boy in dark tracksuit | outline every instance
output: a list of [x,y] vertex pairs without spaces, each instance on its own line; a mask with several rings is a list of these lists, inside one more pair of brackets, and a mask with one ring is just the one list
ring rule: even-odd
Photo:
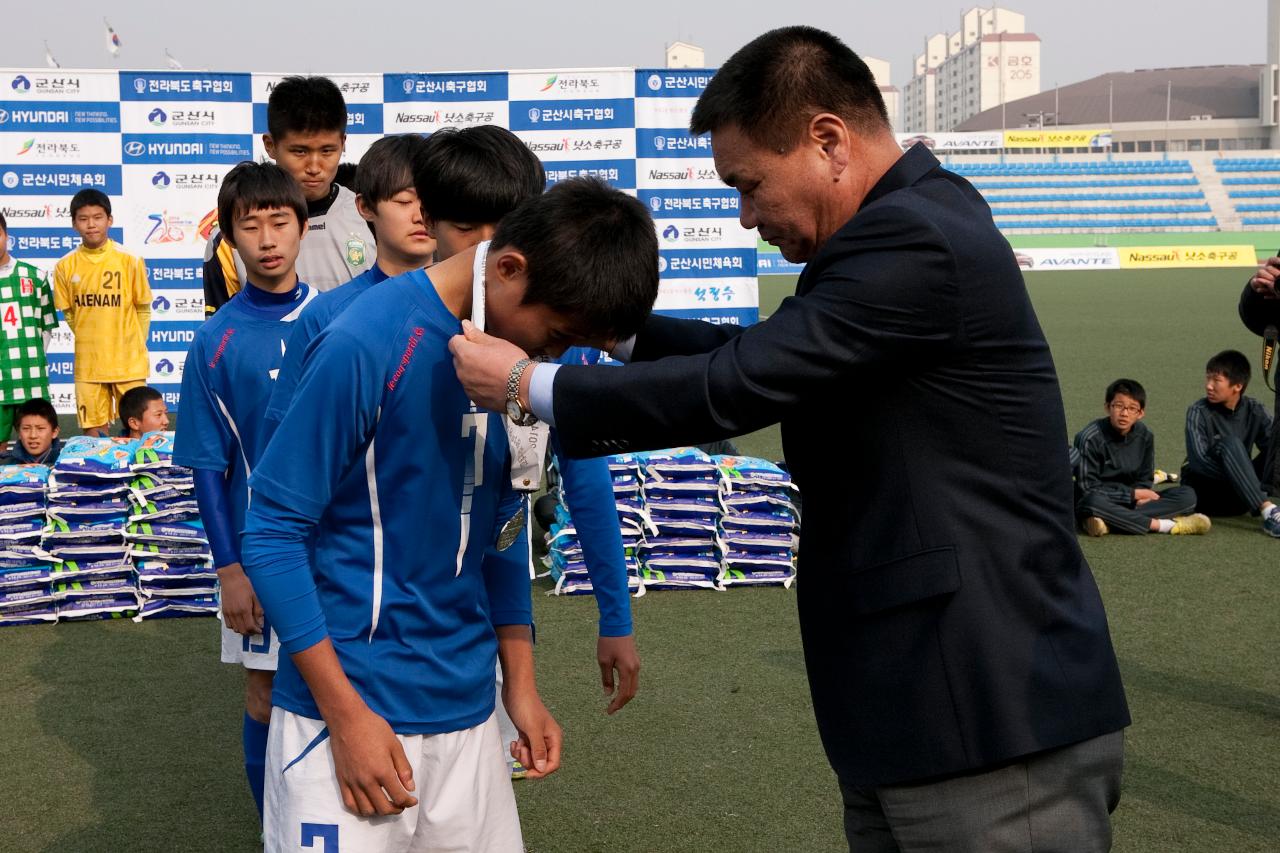
[[[1271,418],[1262,403],[1243,395],[1251,374],[1248,358],[1234,349],[1216,354],[1206,365],[1206,396],[1188,408],[1186,431],[1187,457],[1182,476],[1183,482],[1196,489],[1201,509],[1213,515],[1261,514],[1265,532],[1280,538],[1280,511],[1266,495],[1260,482],[1271,434]],[[1260,453],[1251,458],[1255,446]]]
[[1153,488],[1154,470],[1154,435],[1141,421],[1145,414],[1146,393],[1141,384],[1132,379],[1118,379],[1106,389],[1107,416],[1092,422],[1075,436],[1072,456],[1078,459],[1076,512],[1086,533],[1095,537],[1111,532],[1134,534],[1156,533],[1201,534],[1208,532],[1211,525],[1207,516],[1192,513],[1198,501],[1194,490],[1185,486],[1176,486],[1157,493]]

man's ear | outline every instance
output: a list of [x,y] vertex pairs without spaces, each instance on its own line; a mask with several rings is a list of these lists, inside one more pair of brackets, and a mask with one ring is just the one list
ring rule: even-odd
[[843,119],[831,113],[819,113],[810,120],[807,133],[809,140],[817,144],[830,164],[833,178],[837,180],[849,164],[852,144],[851,133]]
[[52,438],[57,439],[60,434],[60,426],[55,425],[52,430]]
[[270,133],[264,133],[262,136],[262,141],[264,146],[265,152],[270,159],[274,161],[276,158],[275,147],[275,142]]
[[497,259],[496,264],[498,276],[505,281],[509,281],[527,276],[528,268],[528,260],[520,251],[508,246],[502,250]]
[[372,222],[376,214],[376,203],[372,208],[367,205],[363,194],[356,194],[356,205],[359,215],[368,222]]

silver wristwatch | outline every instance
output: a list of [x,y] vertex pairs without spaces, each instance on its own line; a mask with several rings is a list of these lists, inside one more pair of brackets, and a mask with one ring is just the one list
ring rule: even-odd
[[519,399],[519,391],[522,378],[525,371],[528,367],[536,363],[533,359],[523,358],[516,362],[509,375],[507,383],[507,392],[506,413],[512,422],[519,426],[530,426],[537,422],[538,418],[530,411],[524,408]]

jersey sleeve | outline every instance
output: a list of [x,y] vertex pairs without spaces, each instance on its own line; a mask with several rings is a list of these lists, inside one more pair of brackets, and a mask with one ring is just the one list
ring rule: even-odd
[[38,295],[38,306],[39,315],[37,320],[41,332],[51,331],[57,328],[58,323],[53,292],[46,274],[41,273],[37,279],[36,284]]
[[328,636],[326,624],[309,561],[307,541],[314,522],[289,504],[275,502],[268,495],[259,494],[248,510],[241,546],[243,566],[269,622],[275,631],[282,647],[291,655],[304,651]]
[[223,407],[212,385],[201,338],[198,334],[188,353],[181,388],[180,408],[181,412],[176,431],[174,455],[175,464],[193,468],[225,472],[229,467],[236,444],[234,435],[223,413]]
[[343,477],[360,455],[376,426],[386,368],[377,342],[360,340],[346,331],[329,328],[316,340],[305,362],[294,398],[250,480],[253,490],[293,507],[314,522],[321,517]]
[[133,304],[141,308],[145,306],[148,312],[151,310],[152,294],[147,274],[145,262],[141,257],[131,257],[130,282]]
[[502,552],[491,545],[482,556],[481,570],[489,604],[490,620],[495,627],[505,625],[532,625],[532,605],[529,567],[531,558],[527,526],[529,522],[524,496],[513,491],[507,483],[497,514],[497,523],[502,524],[518,511],[525,514],[526,535]]
[[611,477],[605,458],[570,459],[559,450],[555,429],[551,433],[553,446],[559,460],[564,497],[578,534],[600,615],[599,632],[601,636],[626,636],[632,632],[624,548],[616,511]]
[[74,330],[74,326],[71,288],[70,281],[70,262],[67,258],[63,258],[55,265],[54,274],[54,299],[56,309],[63,312],[69,326]]

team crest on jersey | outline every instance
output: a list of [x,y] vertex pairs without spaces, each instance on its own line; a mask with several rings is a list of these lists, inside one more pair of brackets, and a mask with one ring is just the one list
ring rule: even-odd
[[29,296],[33,294],[34,290],[34,285],[32,279],[27,277],[20,277],[20,291],[22,296]]
[[366,253],[366,246],[365,242],[356,236],[352,235],[346,244],[346,260],[349,265],[353,267],[357,267],[361,266],[365,263]]

